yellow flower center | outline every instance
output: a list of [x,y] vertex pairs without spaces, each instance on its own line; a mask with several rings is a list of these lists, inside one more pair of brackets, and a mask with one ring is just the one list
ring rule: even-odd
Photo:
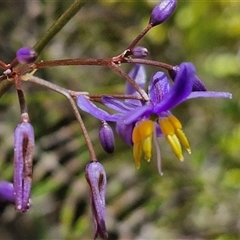
[[[132,135],[133,147],[133,154],[136,168],[139,169],[141,164],[140,162],[143,155],[146,161],[150,161],[152,154],[153,131],[155,131],[154,127],[154,121],[150,120],[144,120],[135,125]],[[189,154],[191,153],[190,145],[186,136],[182,130],[182,126],[179,120],[175,116],[171,115],[163,118],[159,118],[158,122],[160,126],[162,132],[169,144],[171,148],[179,160],[184,161],[181,144],[185,147]]]

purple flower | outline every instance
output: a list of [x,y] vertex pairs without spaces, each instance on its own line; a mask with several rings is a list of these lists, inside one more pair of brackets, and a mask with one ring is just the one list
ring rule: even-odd
[[86,167],[85,172],[85,176],[90,188],[90,196],[91,208],[94,220],[95,231],[94,238],[95,239],[99,236],[104,239],[108,239],[108,234],[106,229],[105,220],[105,205],[106,183],[107,185],[106,175],[105,171],[102,165],[98,162],[90,162]]
[[175,0],[162,0],[161,2],[156,5],[152,11],[149,22],[152,26],[155,26],[160,24],[168,19],[174,11],[176,7],[177,3],[177,1]]
[[37,55],[36,51],[32,48],[28,47],[23,47],[19,49],[16,54],[16,57],[19,63],[24,64],[32,63],[36,60],[38,55]]
[[[191,152],[189,143],[182,129],[182,126],[180,122],[176,117],[172,115],[170,111],[175,107],[187,99],[204,97],[217,98],[231,98],[232,94],[225,92],[214,92],[199,90],[201,91],[193,91],[193,87],[196,82],[195,68],[192,63],[183,63],[179,65],[174,78],[174,83],[170,85],[169,80],[164,72],[156,72],[151,78],[148,88],[149,101],[145,102],[138,100],[127,100],[123,101],[107,96],[102,97],[102,101],[104,105],[118,112],[119,113],[111,115],[105,112],[105,119],[101,113],[102,110],[98,108],[86,98],[83,96],[78,95],[77,102],[79,107],[97,118],[109,121],[113,121],[117,123],[117,131],[118,133],[126,143],[133,145],[133,153],[136,167],[139,168],[141,158],[144,157],[148,162],[151,158],[153,145],[155,147],[157,156],[158,169],[161,174],[161,163],[160,150],[156,138],[159,137],[164,136],[178,159],[182,161],[183,159],[181,144],[186,148],[189,153]],[[145,78],[143,72],[138,65],[138,69],[135,73],[133,79],[143,87],[143,79]],[[127,88],[128,93],[137,94],[135,90]]]
[[15,207],[17,211],[25,212],[29,209],[30,205],[29,201],[30,197],[32,181],[32,166],[34,146],[34,131],[31,124],[27,122],[21,122],[16,128],[14,134],[14,181],[15,203]]
[[15,203],[14,188],[12,183],[5,181],[0,181],[0,202],[4,202],[13,203],[13,204]]

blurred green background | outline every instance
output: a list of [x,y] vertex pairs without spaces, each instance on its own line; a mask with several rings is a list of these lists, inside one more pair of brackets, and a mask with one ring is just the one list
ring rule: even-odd
[[[176,64],[185,61],[192,61],[196,66],[198,75],[204,82],[209,90],[233,92],[233,99],[199,99],[188,101],[172,111],[181,121],[191,144],[192,154],[184,153],[185,159],[184,163],[179,162],[171,151],[165,139],[160,140],[164,176],[159,176],[154,158],[150,163],[142,162],[141,170],[136,170],[133,161],[131,148],[127,146],[116,136],[116,152],[110,156],[101,149],[98,138],[99,121],[86,114],[82,114],[100,162],[104,165],[108,178],[106,222],[110,239],[240,239],[240,102],[238,98],[240,94],[240,1],[207,1],[183,0],[178,2],[178,6],[173,16],[166,23],[151,30],[139,44],[148,48],[151,59]],[[84,170],[89,158],[82,134],[67,100],[56,93],[30,83],[24,83],[30,117],[36,133],[36,148],[34,160],[34,171],[32,195],[32,208],[27,214],[16,213],[13,206],[1,204],[0,209],[0,238],[5,240],[20,239],[91,239],[93,235],[93,228],[88,195],[88,187],[84,177]],[[121,53],[144,27],[148,21],[151,10],[158,1],[129,1],[100,0],[88,2],[79,12],[47,46],[41,54],[40,59],[47,60],[51,59],[85,57],[110,57]],[[72,1],[55,0],[49,1],[42,0],[26,1],[0,1],[0,59],[7,63],[12,60],[17,49],[23,46],[33,46],[52,24],[70,5]],[[36,75],[68,88],[93,93],[122,93],[124,89],[124,81],[109,69],[98,67],[62,67],[39,70]],[[13,87],[0,100],[0,180],[12,180],[13,168],[13,132],[20,119],[18,100]],[[147,67],[149,77],[157,68]],[[133,66],[125,65],[121,67],[127,72]]]

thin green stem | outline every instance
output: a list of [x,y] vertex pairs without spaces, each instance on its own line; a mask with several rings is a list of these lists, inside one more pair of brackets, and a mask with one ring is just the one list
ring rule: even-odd
[[65,12],[58,18],[43,36],[34,46],[34,48],[38,54],[39,54],[55,35],[66,25],[69,21],[82,7],[86,2],[86,0],[75,0]]

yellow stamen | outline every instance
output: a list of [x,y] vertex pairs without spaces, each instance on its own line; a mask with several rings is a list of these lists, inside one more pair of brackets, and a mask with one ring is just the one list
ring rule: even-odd
[[177,157],[180,161],[183,161],[184,159],[182,153],[182,149],[179,141],[176,135],[175,134],[173,135],[167,135],[166,138],[170,146]]
[[171,123],[168,118],[161,118],[160,117],[159,122],[161,129],[162,133],[166,136],[169,135],[173,135],[175,132],[173,125]]
[[136,125],[133,130],[132,135],[132,140],[134,144],[136,143],[140,143],[141,141],[141,137],[139,127],[139,125]]
[[190,145],[187,138],[185,134],[182,130],[183,129],[176,129],[176,134],[178,138],[186,149],[189,154],[191,154],[191,150]]
[[143,152],[144,154],[144,158],[146,161],[150,161],[152,153],[152,136],[154,128],[154,122],[150,120],[145,120],[140,122],[134,127],[132,135],[132,140],[134,145],[133,148],[133,153],[136,167],[139,168],[140,168],[140,162]]
[[142,139],[144,139],[150,136],[151,134],[152,136],[154,125],[154,124],[152,120],[147,120],[143,121],[138,124],[140,133]]
[[[161,128],[162,133],[164,134],[170,146],[175,154],[178,158],[179,160],[183,161],[184,158],[183,158],[181,145],[179,141],[180,138],[181,141],[182,137],[184,139],[181,134],[182,133],[178,131],[177,127],[180,128],[181,128],[181,124],[178,119],[171,115],[171,116],[159,119],[159,124]],[[179,140],[178,138],[178,133],[180,137]],[[178,129],[180,130],[182,129]],[[185,144],[184,145],[185,147]]]
[[152,151],[152,135],[148,137],[144,140],[143,140],[142,144],[142,148],[144,153],[144,158],[148,163],[151,159]]
[[140,162],[142,155],[142,144],[140,143],[135,143],[133,147],[133,155],[136,168],[139,169],[141,165],[141,162]]
[[139,130],[141,137],[142,146],[144,154],[144,158],[146,161],[150,161],[152,153],[152,135],[154,127],[154,124],[152,120],[147,120],[140,122],[138,126],[139,126]]
[[171,122],[175,129],[182,129],[182,125],[180,121],[175,117],[175,116],[172,115],[168,116],[169,121]]
[[181,123],[175,116],[171,115],[169,116],[168,117],[169,121],[171,122],[175,129],[175,132],[177,136],[181,142],[188,152],[190,154],[191,152],[190,145],[187,138],[185,134],[182,130],[182,125]]

